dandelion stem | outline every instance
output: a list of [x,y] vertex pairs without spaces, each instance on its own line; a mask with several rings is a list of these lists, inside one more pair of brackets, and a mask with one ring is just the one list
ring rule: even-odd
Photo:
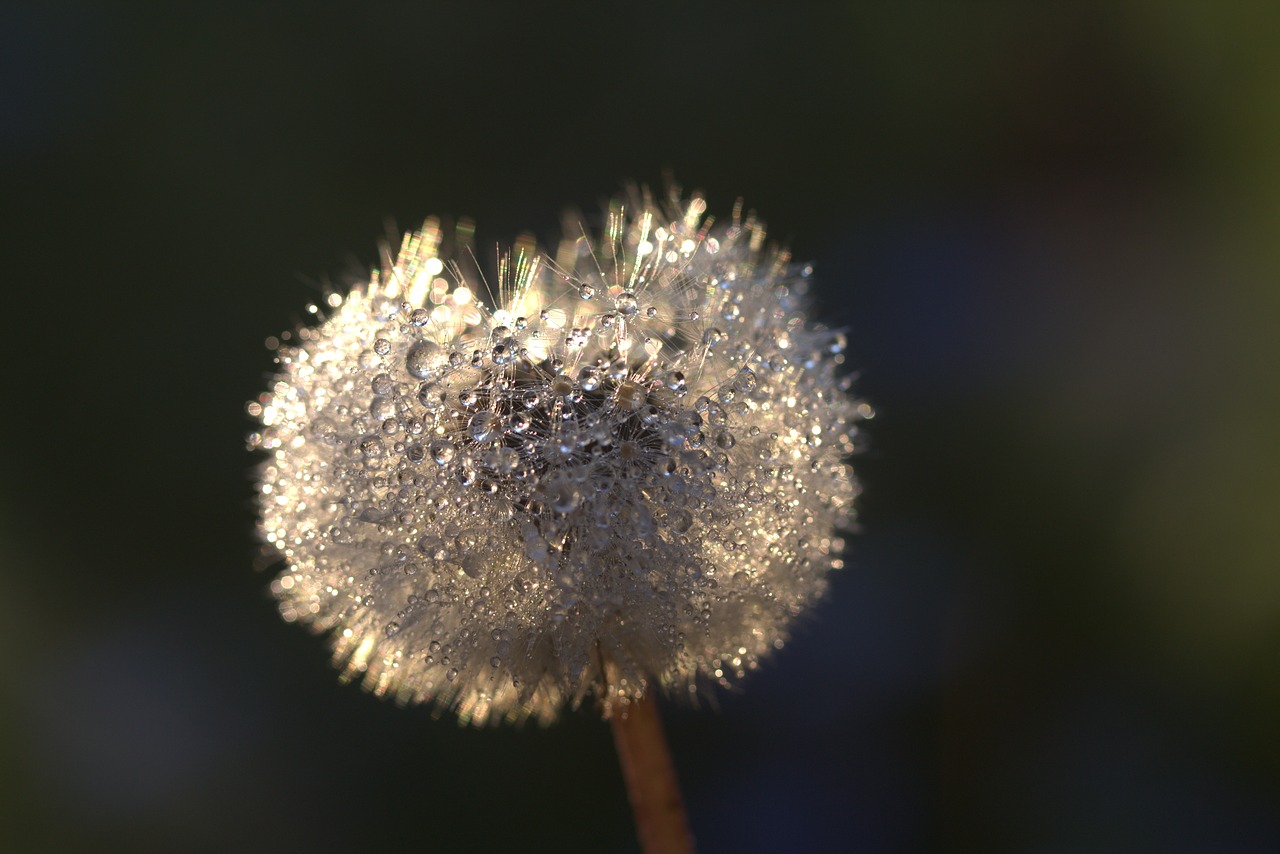
[[678,783],[652,691],[648,691],[642,699],[614,709],[610,719],[615,743],[626,784],[642,848],[645,854],[693,854],[693,840],[689,830]]

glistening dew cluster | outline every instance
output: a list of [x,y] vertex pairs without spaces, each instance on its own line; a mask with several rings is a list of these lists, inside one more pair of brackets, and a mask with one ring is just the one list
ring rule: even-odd
[[277,352],[278,375],[248,411],[262,422],[248,444],[268,454],[260,470],[260,533],[288,564],[271,585],[284,617],[333,633],[336,660],[377,694],[454,709],[463,722],[553,718],[593,694],[609,707],[659,687],[688,695],[741,677],[786,639],[790,623],[825,591],[827,572],[839,566],[857,487],[848,460],[869,407],[852,399],[839,372],[845,336],[806,323],[809,268],[796,268],[784,251],[765,247],[763,225],[737,207],[728,226],[715,226],[701,197],[657,203],[635,193],[611,206],[603,235],[568,235],[553,258],[524,247],[502,257],[494,281],[463,271],[463,257],[441,257],[442,230],[433,222],[406,236],[398,254],[347,295],[331,295],[327,315],[285,337]]

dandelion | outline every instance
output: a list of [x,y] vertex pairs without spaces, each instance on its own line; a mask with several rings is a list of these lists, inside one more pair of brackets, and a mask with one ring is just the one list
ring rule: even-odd
[[742,678],[785,641],[793,621],[825,591],[827,572],[839,566],[857,487],[847,460],[868,407],[851,399],[838,371],[846,341],[842,333],[808,325],[805,314],[809,272],[766,244],[763,225],[737,207],[727,227],[714,224],[701,197],[657,204],[645,194],[611,205],[603,235],[569,234],[552,257],[524,245],[500,258],[496,279],[465,271],[465,255],[442,252],[443,231],[430,220],[351,293],[329,298],[327,315],[281,342],[271,389],[248,407],[262,424],[249,443],[269,455],[260,472],[260,532],[287,564],[271,586],[284,617],[332,634],[336,661],[373,693],[407,703],[429,702],[468,723],[554,718],[594,697],[610,716],[659,690],[688,697]]

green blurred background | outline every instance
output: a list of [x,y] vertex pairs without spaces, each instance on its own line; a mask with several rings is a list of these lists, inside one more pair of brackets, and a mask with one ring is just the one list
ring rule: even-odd
[[476,218],[482,247],[529,230],[553,240],[565,205],[590,213],[627,178],[660,185],[667,170],[725,214],[741,194],[818,273],[821,317],[848,328],[861,391],[878,408],[868,452],[855,461],[866,490],[847,568],[789,647],[717,710],[668,709],[668,725],[702,851],[1266,851],[1280,848],[1280,6],[1261,3],[497,4],[153,4],[8,4],[0,12],[0,149],[5,289],[3,459],[0,522],[0,837],[8,850],[265,851],[411,850],[633,851],[636,845],[606,726],[585,712],[552,729],[473,731],[339,687],[322,642],[278,619],[257,571],[245,402],[261,390],[271,363],[262,340],[303,319],[305,305],[375,260],[377,242],[433,213]]

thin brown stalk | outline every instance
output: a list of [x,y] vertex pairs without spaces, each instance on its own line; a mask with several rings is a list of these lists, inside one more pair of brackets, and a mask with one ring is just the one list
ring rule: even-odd
[[648,691],[642,699],[614,707],[610,719],[613,734],[635,820],[642,849],[645,854],[692,854],[694,848],[674,768],[652,691]]

